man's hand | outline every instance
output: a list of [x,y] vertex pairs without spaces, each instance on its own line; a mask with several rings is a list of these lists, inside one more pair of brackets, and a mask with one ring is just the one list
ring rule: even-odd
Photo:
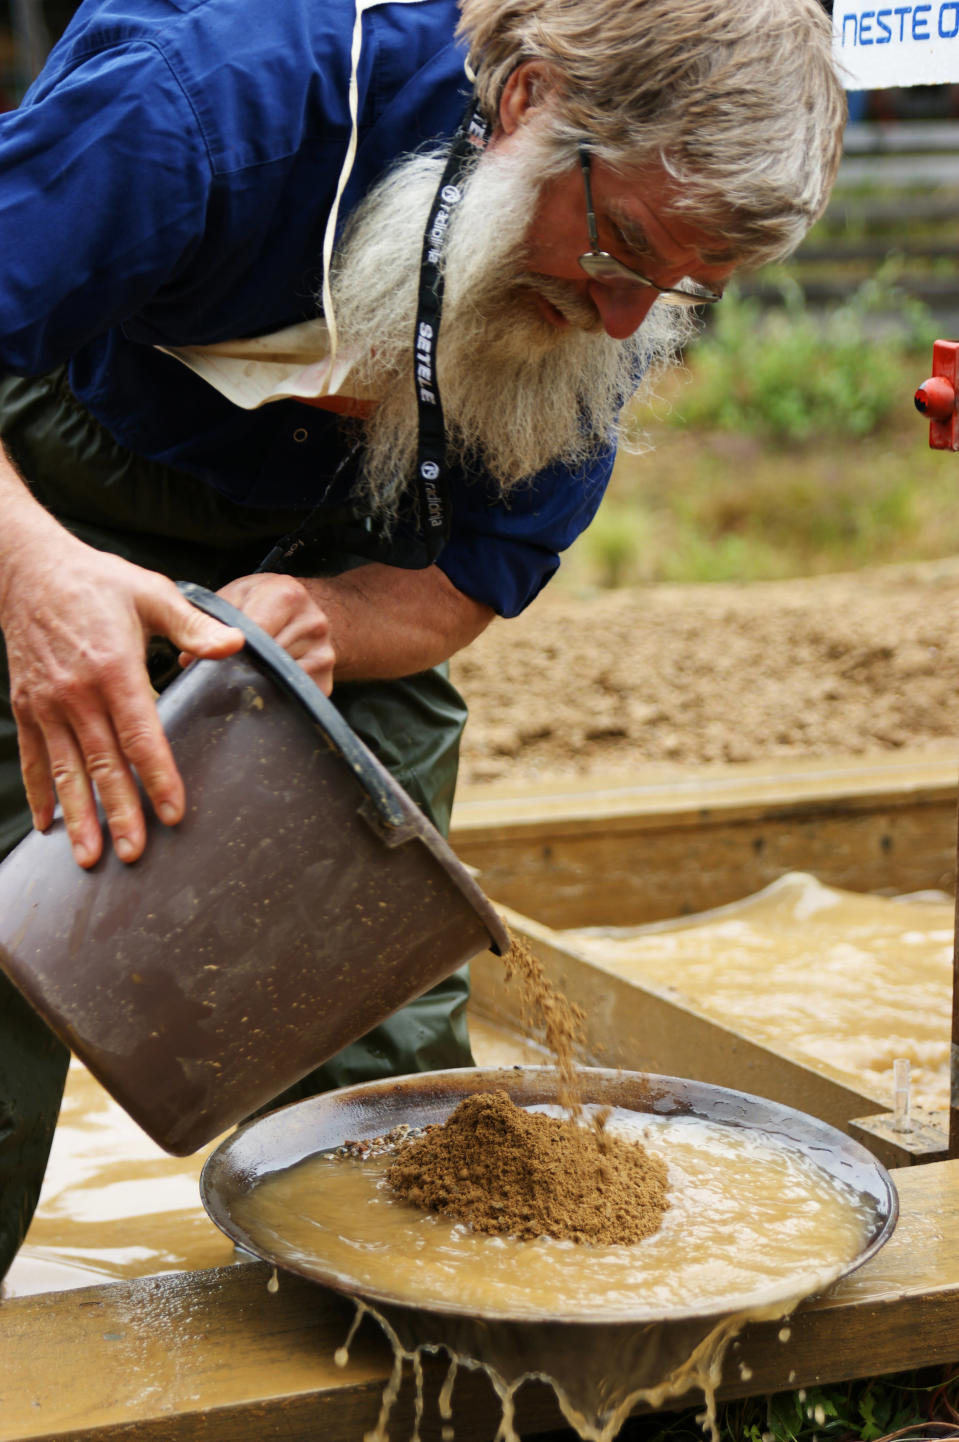
[[445,660],[475,638],[492,619],[493,610],[458,591],[438,566],[409,570],[372,562],[332,577],[299,579],[285,574],[259,573],[233,580],[218,592],[275,638],[311,677],[325,694],[331,694],[334,678],[339,683],[413,675]]
[[6,558],[0,590],[0,622],[8,654],[12,706],[18,729],[22,771],[34,823],[41,830],[50,825],[58,798],[76,861],[91,867],[101,855],[103,842],[95,804],[96,786],[118,857],[129,863],[142,854],[147,836],[134,769],[161,821],[170,825],[182,819],[185,803],[184,788],[158,717],[145,663],[145,645],[149,635],[163,635],[194,655],[215,658],[232,654],[243,646],[242,633],[203,614],[182,597],[171,580],[84,545],[41,512]]
[[[220,589],[218,594],[242,611],[281,645],[327,696],[332,690],[335,658],[329,620],[303,582],[290,575],[264,572],[238,578]],[[185,664],[193,657],[185,652],[180,661]]]

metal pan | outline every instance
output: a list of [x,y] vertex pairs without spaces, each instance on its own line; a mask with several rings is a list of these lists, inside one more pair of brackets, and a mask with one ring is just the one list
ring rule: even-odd
[[[545,1310],[532,1317],[503,1311],[475,1314],[455,1296],[424,1309],[404,1295],[366,1288],[320,1255],[290,1261],[272,1238],[252,1233],[237,1217],[238,1204],[267,1176],[350,1140],[380,1136],[402,1121],[417,1127],[443,1121],[465,1096],[502,1089],[520,1106],[556,1102],[557,1071],[544,1067],[495,1070],[469,1069],[411,1076],[341,1090],[294,1104],[242,1127],[209,1157],[201,1177],[202,1200],[212,1220],[241,1247],[266,1260],[343,1293],[371,1302],[409,1350],[426,1344],[492,1363],[508,1382],[534,1371],[563,1377],[575,1391],[575,1379],[594,1366],[609,1373],[612,1358],[619,1381],[606,1383],[610,1395],[661,1381],[664,1368],[687,1359],[731,1313],[728,1305],[678,1310],[664,1318],[654,1310],[612,1308],[597,1297],[595,1316],[564,1316]],[[841,1270],[844,1276],[872,1257],[892,1234],[898,1215],[898,1198],[890,1175],[864,1147],[816,1118],[779,1104],[729,1089],[670,1077],[590,1069],[584,1071],[584,1101],[660,1116],[694,1117],[725,1126],[757,1130],[775,1144],[798,1152],[871,1203],[874,1221],[859,1253]],[[773,1315],[784,1315],[796,1299],[786,1289],[778,1312],[776,1295],[762,1294]]]

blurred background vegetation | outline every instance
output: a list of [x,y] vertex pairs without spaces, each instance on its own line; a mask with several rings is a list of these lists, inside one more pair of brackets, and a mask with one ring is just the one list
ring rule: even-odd
[[930,559],[959,552],[959,467],[951,456],[928,450],[928,426],[913,408],[913,393],[929,372],[936,324],[916,302],[908,306],[908,323],[892,329],[870,326],[869,283],[827,315],[810,311],[795,290],[781,309],[763,311],[758,302],[728,293],[708,331],[688,353],[684,368],[660,383],[658,400],[631,410],[633,429],[644,433],[653,450],[620,455],[606,500],[592,526],[568,554],[561,572],[567,587],[610,586],[651,582],[777,579],[911,559]]

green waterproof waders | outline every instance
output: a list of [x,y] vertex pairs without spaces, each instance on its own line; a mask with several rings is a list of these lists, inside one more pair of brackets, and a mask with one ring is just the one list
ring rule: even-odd
[[[188,476],[136,456],[119,446],[73,397],[62,370],[38,379],[0,379],[0,433],[12,458],[39,500],[72,532],[90,544],[177,579],[192,580],[212,590],[256,570],[276,540],[303,518],[289,511],[267,512],[238,506]],[[0,972],[0,1278],[4,1274],[23,1239],[37,1202],[58,1113],[70,1056]],[[461,732],[466,719],[466,706],[441,667],[402,680],[338,685],[331,699],[349,723],[441,831],[448,832]],[[465,1017],[469,978],[465,967],[316,1070],[279,1099],[277,1104],[357,1081],[472,1064]],[[31,820],[21,780],[5,655],[0,652],[0,853],[4,856],[31,828]],[[177,673],[173,649],[163,643],[151,649],[151,672],[158,687]]]

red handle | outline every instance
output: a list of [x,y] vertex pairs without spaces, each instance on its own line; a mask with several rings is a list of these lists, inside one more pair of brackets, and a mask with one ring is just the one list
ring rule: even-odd
[[936,340],[933,349],[933,374],[915,393],[915,408],[930,419],[929,444],[930,448],[959,451],[959,411],[957,407],[957,391],[959,387],[959,341]]

